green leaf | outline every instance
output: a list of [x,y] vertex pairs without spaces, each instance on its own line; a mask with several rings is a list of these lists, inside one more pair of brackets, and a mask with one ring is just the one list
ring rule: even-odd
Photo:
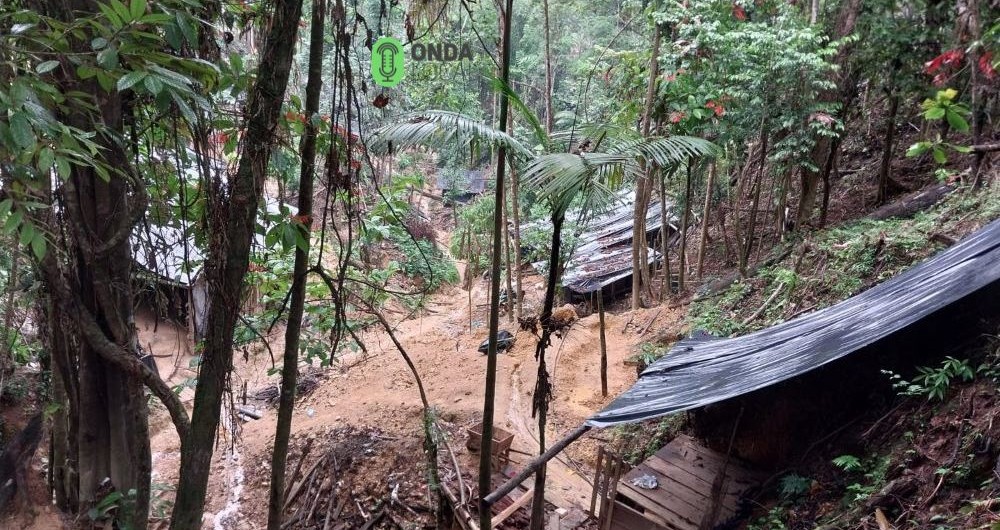
[[183,48],[183,38],[179,26],[176,24],[169,24],[164,26],[164,37],[167,42],[176,52]]
[[132,20],[138,20],[145,14],[147,5],[145,0],[131,0],[129,7],[130,14]]
[[37,232],[35,236],[30,243],[31,250],[38,261],[43,260],[46,253],[47,242],[43,233]]
[[98,83],[101,87],[101,88],[107,92],[111,92],[114,87],[114,81],[112,77],[103,72],[99,71],[96,76]]
[[8,198],[0,201],[0,218],[5,217],[9,214],[13,205],[13,199]]
[[77,74],[80,78],[84,80],[89,79],[93,77],[97,74],[97,70],[92,67],[84,65],[82,65],[77,68]]
[[909,147],[906,152],[906,157],[912,157],[919,156],[927,152],[931,144],[928,142],[917,142]]
[[44,74],[51,71],[60,65],[59,61],[54,60],[50,60],[41,63],[35,67],[38,74]]
[[185,39],[193,47],[197,47],[198,39],[196,28],[191,24],[190,18],[180,10],[177,11],[176,19],[180,30]]
[[129,23],[132,19],[131,14],[129,10],[121,1],[117,0],[110,0],[110,5],[114,10],[116,14],[120,17],[123,23]]
[[7,218],[4,224],[3,231],[8,234],[14,233],[12,232],[19,227],[22,221],[23,217],[23,210],[14,210]]
[[947,158],[946,154],[943,149],[936,146],[934,146],[932,151],[934,160],[939,164],[943,164],[947,162]]
[[68,179],[71,175],[71,166],[67,158],[61,156],[57,156],[55,161],[57,173],[61,179]]
[[38,162],[37,166],[40,172],[44,172],[51,171],[55,156],[54,151],[49,147],[45,147],[38,153]]
[[959,145],[949,144],[951,148],[960,153],[967,154],[972,152],[972,148],[968,146],[963,146]]
[[969,130],[969,123],[959,114],[949,108],[946,112],[946,117],[947,121],[952,128],[960,132],[967,133]]
[[28,245],[30,241],[34,238],[35,232],[35,228],[30,222],[26,222],[21,225],[20,229],[19,240],[20,245],[24,246]]
[[144,86],[151,94],[155,96],[159,94],[163,87],[162,83],[157,76],[150,75],[144,78]]
[[[119,58],[117,48],[110,46],[98,52],[97,60],[98,65],[107,70],[112,70],[118,67],[119,63]],[[105,90],[110,90],[110,88],[106,86]]]
[[16,146],[21,149],[29,149],[35,146],[35,134],[26,116],[23,112],[16,112],[10,117],[9,124],[11,135]]
[[242,71],[244,65],[243,60],[241,55],[237,53],[231,53],[230,56],[230,65],[233,71],[238,73]]
[[92,50],[97,51],[101,50],[107,47],[108,43],[107,39],[100,37],[96,37],[91,42],[91,46]]
[[132,71],[122,76],[118,81],[116,85],[119,92],[123,92],[129,89],[147,77],[147,72],[143,71]]
[[113,29],[117,30],[123,27],[124,23],[119,14],[116,13],[109,5],[102,3],[98,3],[98,7],[108,20]]
[[924,117],[928,120],[937,120],[942,118],[945,116],[946,112],[945,108],[938,106],[933,106],[928,109],[925,113]]

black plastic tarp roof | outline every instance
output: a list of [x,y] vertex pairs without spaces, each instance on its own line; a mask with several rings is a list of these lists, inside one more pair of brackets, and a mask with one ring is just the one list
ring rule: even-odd
[[[700,407],[751,392],[803,374],[852,353],[1000,280],[1000,219],[926,261],[856,296],[824,309],[748,335],[725,339],[697,336],[678,342],[667,354],[644,371],[634,386],[588,420],[588,426],[601,427],[644,420]],[[999,299],[991,310],[1000,310]]]

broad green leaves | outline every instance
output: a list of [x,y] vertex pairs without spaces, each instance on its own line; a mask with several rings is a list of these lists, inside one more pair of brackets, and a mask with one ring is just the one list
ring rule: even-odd
[[[958,93],[955,89],[938,90],[933,98],[924,99],[922,106],[924,119],[930,121],[946,121],[949,127],[959,132],[968,133],[970,128],[965,116],[969,115],[970,111],[966,106],[955,101]],[[937,134],[933,140],[923,140],[911,145],[906,152],[906,156],[911,157],[921,156],[929,152],[937,164],[944,164],[948,162],[947,150],[952,150],[959,153],[970,153],[970,148],[943,141],[941,134]]]
[[923,117],[927,120],[932,121],[944,119],[948,122],[949,126],[957,131],[965,133],[969,132],[969,125],[965,117],[969,115],[970,111],[966,106],[955,101],[955,99],[958,94],[956,90],[950,88],[937,91],[934,98],[929,98],[924,100],[921,106],[923,110]]
[[[44,258],[47,248],[46,235],[25,217],[25,211],[21,205],[17,205],[11,197],[0,201],[0,220],[2,233],[7,237],[15,236],[20,245],[29,249],[39,262]],[[37,208],[43,206],[35,204],[31,208]]]

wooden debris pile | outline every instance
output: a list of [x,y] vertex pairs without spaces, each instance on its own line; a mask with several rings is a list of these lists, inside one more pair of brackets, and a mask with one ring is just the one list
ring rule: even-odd
[[311,434],[295,441],[295,448],[290,452],[284,496],[284,528],[293,529],[326,530],[401,528],[434,528],[434,516],[427,492],[424,466],[420,464],[421,453],[418,444],[415,452],[412,442],[387,436],[377,428],[342,427],[331,430],[324,435]]
[[[307,371],[300,374],[297,380],[296,389],[296,395],[299,399],[309,394],[318,387],[320,382],[326,378],[324,372],[318,371]],[[247,397],[255,401],[263,402],[271,406],[277,406],[280,396],[280,388],[276,383],[260,388],[250,393]]]

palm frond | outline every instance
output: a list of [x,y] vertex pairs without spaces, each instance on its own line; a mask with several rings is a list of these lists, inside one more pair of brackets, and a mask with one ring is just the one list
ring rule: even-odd
[[666,167],[678,164],[690,158],[715,156],[719,149],[716,145],[709,141],[701,138],[688,136],[669,136],[627,140],[617,143],[608,149],[608,153],[628,153],[633,155],[639,160],[654,163],[662,167]]
[[527,165],[522,176],[524,185],[537,191],[539,196],[549,201],[554,208],[565,210],[579,193],[586,191],[584,198],[589,207],[612,200],[613,192],[606,182],[621,182],[625,176],[638,177],[638,168],[633,158],[626,154],[598,153],[580,153],[580,154],[568,153],[556,153],[538,156]]
[[436,110],[428,110],[399,117],[397,122],[383,126],[375,132],[370,147],[374,152],[387,152],[390,148],[404,148],[417,146],[438,147],[457,140],[465,145],[485,143],[505,147],[512,155],[523,158],[530,158],[534,154],[521,143],[509,135],[473,118],[455,112]]
[[528,108],[512,89],[499,78],[493,78],[492,83],[494,90],[506,95],[511,105],[517,112],[527,123],[534,134],[535,140],[546,152],[550,151],[550,140],[542,124],[534,112]]

